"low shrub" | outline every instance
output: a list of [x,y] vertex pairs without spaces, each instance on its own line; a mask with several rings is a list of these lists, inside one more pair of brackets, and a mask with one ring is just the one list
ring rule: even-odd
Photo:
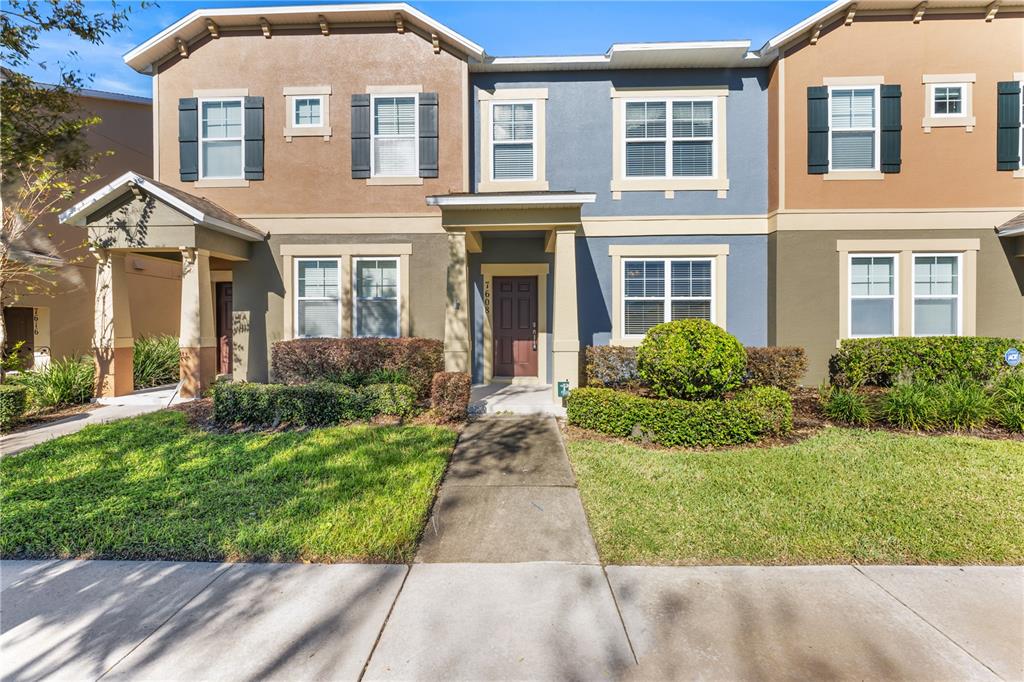
[[663,398],[703,399],[720,397],[726,392],[740,386],[744,377],[746,365],[746,355],[743,347],[735,337],[709,321],[698,319],[684,319],[656,325],[648,331],[637,351],[638,373],[655,394]]
[[18,421],[27,409],[28,401],[28,390],[26,386],[11,384],[0,384],[0,430],[5,430]]
[[754,386],[773,386],[788,391],[795,389],[806,372],[807,366],[806,354],[803,348],[794,346],[784,347],[746,347],[746,384]]
[[763,436],[783,434],[792,429],[792,403],[787,393],[774,387],[759,387],[738,392],[731,399],[719,400],[691,401],[676,399],[654,399],[608,388],[582,388],[571,391],[567,403],[567,412],[569,424],[618,436],[627,436],[667,446],[718,446],[752,442]]
[[846,386],[867,385],[890,386],[904,379],[924,382],[941,381],[949,379],[970,379],[986,384],[1009,370],[1004,363],[1003,354],[1011,346],[1021,347],[1022,341],[1004,338],[954,336],[935,337],[899,337],[852,339],[843,340],[838,351],[830,360],[830,374],[833,383]]
[[368,412],[373,415],[385,415],[403,417],[409,416],[415,411],[416,399],[416,392],[411,386],[400,383],[376,383],[364,386],[359,390],[366,397]]
[[819,402],[823,413],[830,420],[855,426],[869,426],[873,420],[871,407],[866,397],[855,389],[825,384],[819,390]]
[[134,385],[136,389],[153,387],[168,384],[177,383],[180,376],[180,360],[179,339],[173,335],[139,337],[134,343],[133,362],[133,375]]
[[1024,434],[1024,373],[1016,372],[1006,375],[994,385],[992,411],[993,419],[1008,430]]
[[215,421],[222,424],[244,424],[254,426],[263,426],[284,423],[300,426],[326,426],[369,417],[368,396],[352,388],[336,383],[320,382],[298,385],[223,382],[215,384],[211,391],[213,398],[213,413]]
[[460,372],[438,372],[433,375],[431,393],[431,407],[436,415],[447,420],[456,421],[465,420],[468,416],[468,409],[471,391],[471,379],[468,373]]
[[882,399],[880,405],[880,415],[888,424],[901,428],[917,430],[932,430],[940,424],[941,403],[943,399],[940,390],[933,384],[917,381],[896,384]]
[[67,357],[53,360],[43,369],[23,372],[9,378],[10,382],[25,386],[28,390],[28,407],[33,410],[55,409],[88,402],[93,395],[95,367],[93,359],[88,356],[76,357]]
[[276,381],[286,384],[303,384],[318,381],[327,381],[356,385],[371,383],[394,383],[373,377],[373,373],[381,370],[394,373],[406,372],[404,382],[413,386],[420,400],[429,398],[433,375],[444,369],[443,343],[439,340],[420,338],[314,338],[283,341],[273,343],[271,355],[272,373]]
[[983,385],[975,381],[961,379],[947,382],[937,386],[936,391],[940,397],[938,403],[938,423],[947,428],[955,430],[968,430],[983,426],[992,415],[993,401]]
[[585,355],[585,369],[587,385],[594,387],[621,388],[630,388],[637,387],[642,384],[637,367],[637,359],[636,348],[624,346],[591,346],[586,348]]

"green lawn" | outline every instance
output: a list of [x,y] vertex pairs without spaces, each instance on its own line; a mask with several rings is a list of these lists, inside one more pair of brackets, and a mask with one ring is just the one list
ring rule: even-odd
[[579,487],[603,560],[611,564],[774,564],[875,563],[1024,564],[1024,443],[966,437],[901,435],[877,431],[831,428],[792,446],[707,452],[652,450],[617,443],[579,440],[567,444]]
[[350,426],[300,432],[218,435],[188,427],[184,414],[166,411],[90,428],[45,444],[22,454],[0,460],[0,557],[78,557],[130,559],[257,560],[326,562],[361,560],[405,562],[410,559],[456,438],[453,430],[427,426],[405,427]]

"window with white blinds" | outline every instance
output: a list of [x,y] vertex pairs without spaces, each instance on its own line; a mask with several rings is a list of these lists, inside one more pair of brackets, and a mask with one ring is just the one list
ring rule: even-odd
[[715,107],[713,100],[667,99],[625,101],[625,175],[630,178],[697,177],[714,177]]
[[372,141],[372,162],[371,175],[386,177],[407,177],[418,176],[418,144],[417,95],[407,96],[374,96],[372,100],[373,112]]
[[850,313],[849,332],[851,337],[874,337],[895,335],[897,302],[896,256],[892,253],[882,255],[850,255]]
[[533,102],[493,102],[491,111],[492,131],[492,180],[531,180],[535,178],[535,140],[534,107]]
[[713,271],[712,259],[666,259],[644,258],[623,260],[622,284],[623,300],[623,333],[625,337],[642,337],[652,326],[673,320],[696,318],[713,321]]
[[960,254],[930,254],[922,255],[914,254],[914,265],[913,333],[917,336],[942,335],[955,335],[960,333],[961,288],[960,283]]
[[399,261],[395,258],[355,258],[353,262],[353,282],[354,294],[353,323],[354,335],[358,337],[398,337],[400,333],[399,284]]
[[837,88],[832,87],[830,91],[829,103],[830,107],[830,150],[829,157],[831,170],[878,170],[878,87]]
[[296,337],[340,337],[340,268],[338,259],[296,259]]

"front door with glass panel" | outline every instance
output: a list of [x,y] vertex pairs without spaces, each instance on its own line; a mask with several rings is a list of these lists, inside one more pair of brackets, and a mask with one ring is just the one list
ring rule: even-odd
[[494,277],[492,282],[493,292],[493,331],[494,377],[538,377],[538,358],[537,277]]

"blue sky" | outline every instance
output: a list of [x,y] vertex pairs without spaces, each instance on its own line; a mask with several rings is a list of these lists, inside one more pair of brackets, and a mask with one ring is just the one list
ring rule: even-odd
[[[484,47],[492,56],[602,54],[613,42],[675,41],[729,39],[750,39],[755,49],[772,36],[829,4],[823,0],[679,2],[564,2],[446,1],[410,3]],[[51,70],[61,61],[93,77],[90,87],[121,93],[150,95],[150,80],[122,64],[121,55],[195,9],[205,7],[316,4],[312,2],[287,2],[162,0],[159,7],[135,11],[129,30],[113,35],[101,46],[88,45],[65,35],[51,34],[42,39],[36,60],[45,60]],[[40,82],[53,81],[48,71],[36,68],[27,71]],[[87,9],[108,10],[109,1],[86,1]]]

